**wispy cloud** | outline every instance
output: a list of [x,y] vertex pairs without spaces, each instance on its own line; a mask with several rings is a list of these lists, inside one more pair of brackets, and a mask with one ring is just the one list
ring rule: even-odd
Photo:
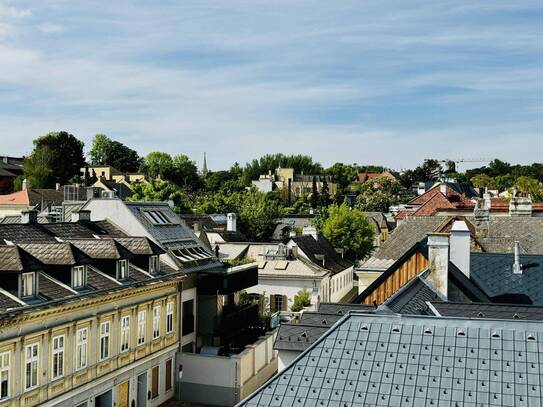
[[12,154],[29,152],[32,138],[50,130],[67,129],[88,142],[96,132],[104,132],[133,146],[143,153],[158,149],[187,153],[198,159],[206,150],[214,167],[223,167],[271,151],[306,153],[327,164],[335,161],[383,163],[395,167],[411,166],[429,156],[498,156],[515,160],[538,160],[543,148],[536,140],[542,134],[543,71],[541,67],[543,5],[535,1],[502,2],[395,1],[373,2],[345,1],[340,5],[324,1],[266,2],[163,1],[150,3],[129,1],[90,3],[59,0],[0,2],[0,149]]

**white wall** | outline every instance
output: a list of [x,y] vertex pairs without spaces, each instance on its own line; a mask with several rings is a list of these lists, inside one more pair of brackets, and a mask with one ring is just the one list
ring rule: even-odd
[[335,274],[331,279],[331,289],[330,291],[331,295],[330,302],[339,302],[351,291],[354,286],[353,275],[354,277],[353,266],[339,273]]
[[[311,295],[311,301],[312,305],[316,304],[320,294],[321,302],[323,298],[321,288],[321,284],[322,280],[318,279],[310,280],[279,278],[275,278],[259,275],[259,284],[246,289],[246,293],[252,293],[264,295],[266,297],[266,301],[269,301],[270,295],[282,295],[287,296],[288,302],[288,310],[293,305],[295,295],[302,291],[308,291]],[[317,287],[317,291],[313,293],[313,284],[315,283]]]
[[297,351],[293,351],[281,350],[278,353],[278,373],[282,371],[294,361],[302,352]]
[[182,326],[183,314],[182,316],[183,308],[183,303],[186,301],[193,300],[193,312],[195,324],[193,333],[184,336],[180,335],[181,337],[181,347],[192,342],[196,343],[196,332],[198,323],[197,318],[197,308],[196,310],[197,302],[196,298],[197,292],[196,287],[185,290],[182,291],[181,304],[180,311],[179,316],[180,314],[180,329],[182,334]]

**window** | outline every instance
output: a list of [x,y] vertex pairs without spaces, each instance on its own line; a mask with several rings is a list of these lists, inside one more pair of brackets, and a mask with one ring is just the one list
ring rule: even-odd
[[88,329],[84,328],[77,330],[76,335],[76,370],[81,370],[87,366],[87,343]]
[[183,301],[182,314],[182,336],[190,334],[194,332],[194,300]]
[[9,397],[9,391],[10,369],[10,352],[0,353],[0,401]]
[[36,286],[36,273],[32,272],[33,273],[23,273],[22,276],[22,297],[30,297],[35,296]]
[[172,387],[172,359],[170,359],[166,361],[165,368],[165,390],[167,391],[171,389]]
[[39,344],[35,344],[27,345],[25,349],[25,390],[30,390],[38,386],[38,364]]
[[153,308],[153,339],[159,338],[160,334],[160,306],[157,306]]
[[101,323],[100,328],[100,360],[107,359],[109,357],[110,347],[110,321],[106,321]]
[[286,310],[287,308],[286,296],[280,295],[273,295],[272,294],[270,303],[271,313],[279,311]]
[[119,260],[117,263],[117,276],[118,280],[123,280],[128,278],[128,261],[126,260]]
[[75,266],[72,270],[72,287],[75,288],[80,288],[86,286],[86,267],[84,266]]
[[174,302],[170,302],[168,303],[167,304],[166,324],[166,333],[172,333],[173,331]]
[[160,264],[159,257],[158,255],[154,255],[149,258],[149,272],[152,274],[160,272]]
[[121,320],[121,352],[125,352],[129,349],[129,345],[130,323],[130,317],[128,316],[123,316]]
[[158,390],[159,378],[159,366],[156,366],[152,368],[152,373],[151,394],[151,398],[157,398],[159,394]]
[[145,343],[145,338],[146,318],[146,312],[147,311],[143,310],[138,312],[138,337],[137,341],[138,345],[141,345]]
[[55,379],[62,377],[64,374],[64,353],[65,335],[61,335],[53,337],[52,342],[52,378]]
[[169,224],[170,222],[169,220],[162,211],[144,211],[145,216],[152,224],[156,225],[160,225]]

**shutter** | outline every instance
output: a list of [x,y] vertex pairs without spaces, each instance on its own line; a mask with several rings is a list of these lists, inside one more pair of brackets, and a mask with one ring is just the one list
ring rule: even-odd
[[285,295],[283,295],[282,298],[282,311],[284,311],[288,310],[288,297]]
[[129,381],[125,381],[118,386],[118,403],[119,407],[129,407]]
[[165,378],[165,388],[166,390],[170,390],[172,387],[172,361],[171,359],[166,361]]
[[151,397],[154,398],[158,397],[159,377],[159,367],[157,366],[152,368],[152,382],[151,393]]

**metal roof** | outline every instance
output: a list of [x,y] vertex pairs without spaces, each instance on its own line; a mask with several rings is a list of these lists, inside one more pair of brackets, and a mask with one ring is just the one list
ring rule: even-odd
[[445,316],[479,318],[508,319],[539,320],[543,320],[543,307],[530,305],[502,304],[461,303],[453,302],[436,302],[432,301],[429,308],[437,311],[438,315]]
[[433,317],[426,316],[375,315],[352,312],[341,320],[282,372],[275,376],[257,391],[239,404],[245,406],[447,406],[542,406],[543,384],[540,379],[543,374],[543,359],[539,356],[543,349],[543,323],[531,321],[515,321]]

